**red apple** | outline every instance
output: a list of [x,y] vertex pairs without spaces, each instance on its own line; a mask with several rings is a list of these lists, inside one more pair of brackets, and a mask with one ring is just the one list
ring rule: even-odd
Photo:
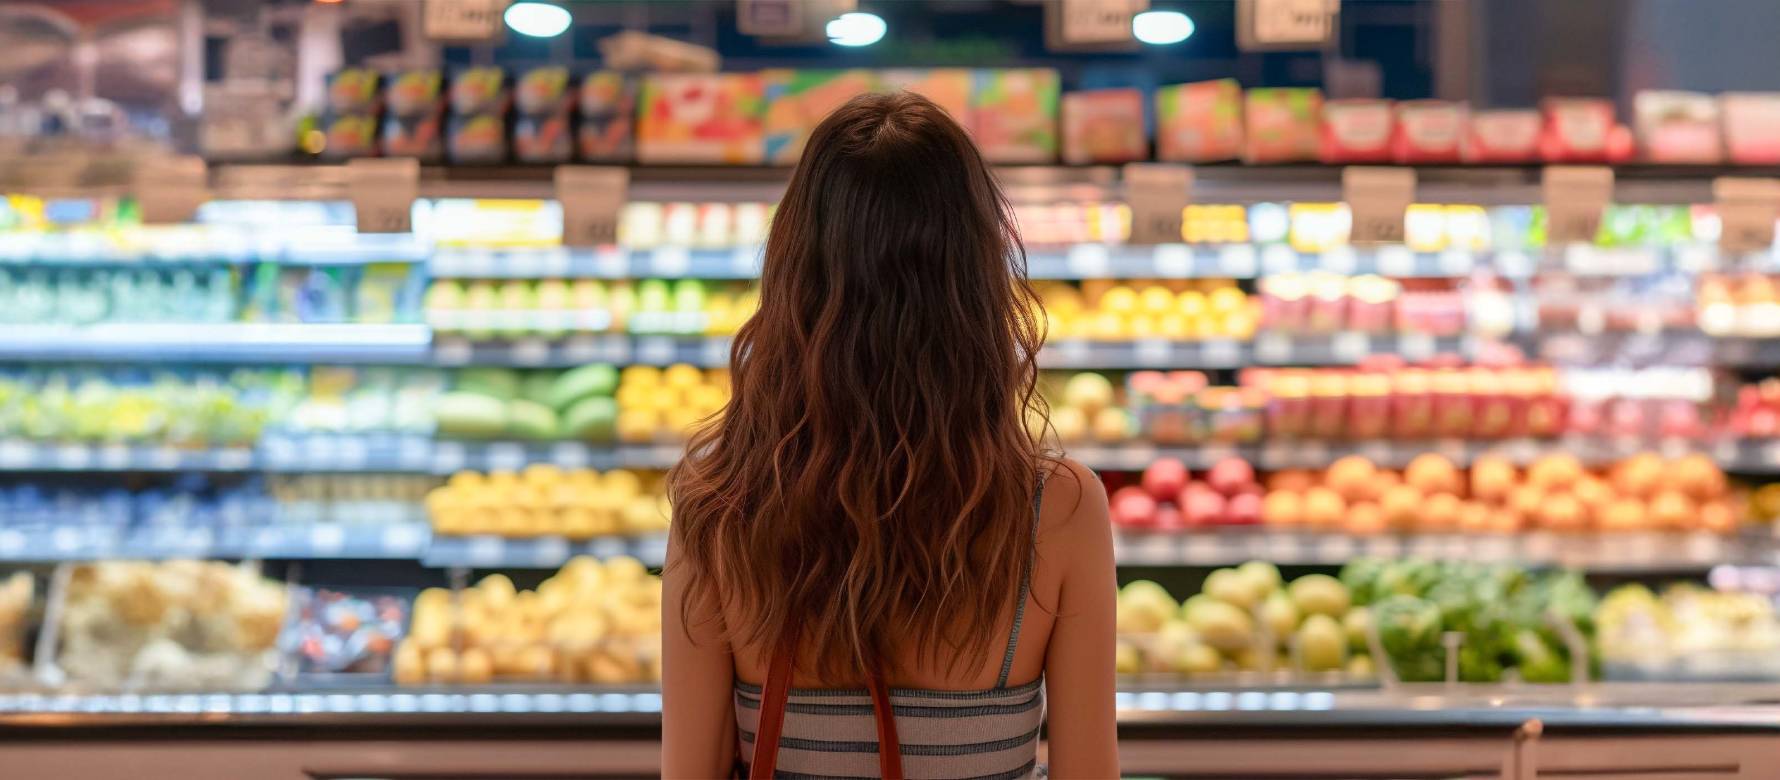
[[1206,479],[1209,485],[1224,496],[1231,496],[1241,491],[1242,487],[1255,482],[1254,469],[1245,461],[1236,457],[1229,457],[1217,462],[1208,473]]
[[1128,528],[1148,528],[1154,524],[1157,505],[1156,501],[1140,487],[1128,486],[1115,491],[1110,502],[1110,511],[1112,522],[1119,527]]
[[1154,516],[1154,528],[1158,531],[1178,531],[1183,530],[1187,527],[1187,523],[1180,509],[1172,504],[1160,504],[1157,509]]
[[1227,504],[1226,515],[1229,523],[1235,525],[1252,525],[1261,523],[1262,498],[1258,493],[1244,492],[1231,497]]
[[1221,525],[1225,521],[1226,502],[1223,496],[1214,490],[1189,486],[1182,494],[1181,512],[1188,526]]
[[1190,479],[1189,471],[1179,459],[1165,458],[1156,461],[1142,473],[1141,485],[1156,501],[1165,501],[1177,496]]

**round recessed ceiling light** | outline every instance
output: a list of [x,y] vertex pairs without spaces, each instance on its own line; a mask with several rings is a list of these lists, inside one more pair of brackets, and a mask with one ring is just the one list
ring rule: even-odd
[[566,31],[571,24],[572,18],[570,12],[561,6],[543,2],[516,2],[509,6],[502,17],[509,28],[523,35],[542,38],[555,37]]
[[1174,11],[1148,11],[1135,15],[1132,19],[1132,30],[1135,38],[1144,43],[1154,45],[1168,45],[1182,42],[1191,36],[1195,30],[1195,24],[1186,14]]
[[840,46],[857,47],[867,46],[876,43],[884,37],[887,31],[887,26],[884,20],[875,14],[864,12],[850,12],[841,15],[827,23],[825,30],[830,42]]

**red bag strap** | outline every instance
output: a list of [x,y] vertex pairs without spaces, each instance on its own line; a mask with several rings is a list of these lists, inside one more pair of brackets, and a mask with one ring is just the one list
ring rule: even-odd
[[[755,736],[754,754],[749,773],[750,780],[771,780],[774,775],[797,644],[797,632],[792,630],[773,655],[762,694],[760,719]],[[885,780],[904,780],[900,756],[900,744],[888,689],[881,675],[873,670],[866,676],[871,695],[879,750],[880,776]]]

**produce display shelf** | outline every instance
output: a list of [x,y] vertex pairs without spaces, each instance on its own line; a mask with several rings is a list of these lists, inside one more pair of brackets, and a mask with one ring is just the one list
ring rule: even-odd
[[428,358],[432,332],[424,325],[412,324],[136,323],[108,323],[88,325],[0,325],[0,360],[264,363],[422,363]]
[[653,568],[662,566],[665,561],[667,540],[664,534],[629,538],[608,536],[585,540],[574,540],[553,536],[526,538],[507,538],[495,536],[433,536],[420,559],[424,565],[438,567],[501,568],[556,568],[572,557],[584,555],[602,559],[628,555]]
[[20,529],[0,527],[0,561],[67,561],[124,559],[157,560],[178,558],[347,559],[417,559],[425,552],[430,540],[430,528],[423,523],[404,522],[368,524],[278,524],[257,527],[199,528],[168,527],[128,529],[66,525],[53,528]]
[[1700,571],[1719,565],[1780,566],[1780,548],[1772,537],[1740,537],[1698,533],[1631,532],[1586,534],[1559,534],[1544,532],[1505,534],[1434,533],[1357,535],[1335,532],[1296,532],[1237,527],[1225,527],[1182,531],[1120,531],[1115,539],[1115,559],[1124,566],[1230,566],[1250,560],[1265,560],[1280,565],[1337,566],[1357,557],[1402,558],[1489,563],[1510,563],[1538,567],[1556,567],[1625,574]]
[[1780,368],[1780,338],[1749,336],[1714,336],[1697,330],[1663,329],[1646,332],[1611,331],[1595,333],[1549,331],[1512,336],[1509,340],[1523,347],[1531,357],[1559,364],[1586,365],[1618,364],[1627,365],[1700,366],[1745,369]]
[[1386,468],[1402,468],[1421,453],[1437,453],[1463,467],[1484,456],[1500,456],[1522,466],[1548,454],[1566,453],[1575,456],[1586,465],[1603,466],[1649,451],[1671,458],[1694,452],[1707,453],[1725,471],[1749,474],[1780,473],[1780,440],[1723,438],[1706,441],[1677,438],[1613,437],[1609,438],[1570,436],[1552,439],[1519,438],[1495,440],[1460,439],[1349,441],[1303,440],[1273,440],[1258,444],[1233,445],[1216,443],[1184,446],[1158,446],[1147,444],[1065,446],[1068,456],[1098,470],[1141,471],[1159,458],[1176,458],[1192,469],[1205,469],[1228,457],[1240,457],[1260,469],[1320,469],[1343,457],[1356,454]]
[[382,234],[356,233],[351,226],[317,226],[312,230],[254,229],[232,226],[206,226],[201,232],[145,235],[140,244],[124,245],[103,239],[99,234],[75,231],[62,233],[0,232],[0,267],[19,266],[118,268],[266,262],[295,266],[359,265],[369,263],[424,263],[435,253],[432,243],[412,234]]

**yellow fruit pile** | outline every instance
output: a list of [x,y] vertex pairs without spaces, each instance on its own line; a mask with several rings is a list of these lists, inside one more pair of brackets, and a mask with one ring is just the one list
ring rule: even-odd
[[664,369],[643,365],[632,365],[622,370],[616,396],[618,406],[617,435],[621,442],[634,444],[682,440],[698,422],[721,411],[729,400],[730,390],[727,370],[703,371],[689,364],[675,364]]
[[1262,518],[1267,524],[1364,534],[1398,531],[1514,532],[1528,527],[1554,531],[1734,531],[1735,513],[1726,499],[1726,477],[1712,459],[1696,454],[1667,461],[1653,454],[1641,454],[1594,473],[1570,454],[1553,454],[1538,459],[1523,472],[1502,457],[1480,457],[1467,472],[1440,455],[1429,453],[1414,458],[1402,472],[1382,469],[1360,455],[1336,460],[1321,476],[1299,471],[1277,472],[1269,477]]
[[1050,338],[1115,341],[1154,338],[1173,340],[1251,339],[1260,318],[1259,306],[1229,279],[1132,281],[1084,280],[1079,289],[1063,282],[1044,283],[1036,287],[1047,312]]
[[410,632],[395,651],[393,676],[396,684],[482,684],[497,681],[546,681],[610,684],[656,681],[660,678],[660,616],[661,582],[632,557],[615,557],[603,563],[587,557],[576,557],[534,591],[517,591],[508,577],[496,573],[456,595],[445,589],[427,589],[414,601]]
[[665,531],[671,514],[659,477],[621,468],[601,474],[590,469],[564,470],[550,464],[534,464],[519,472],[459,472],[427,495],[426,506],[434,532],[441,535],[491,534],[511,537],[562,536],[574,539],[617,534],[631,535]]

